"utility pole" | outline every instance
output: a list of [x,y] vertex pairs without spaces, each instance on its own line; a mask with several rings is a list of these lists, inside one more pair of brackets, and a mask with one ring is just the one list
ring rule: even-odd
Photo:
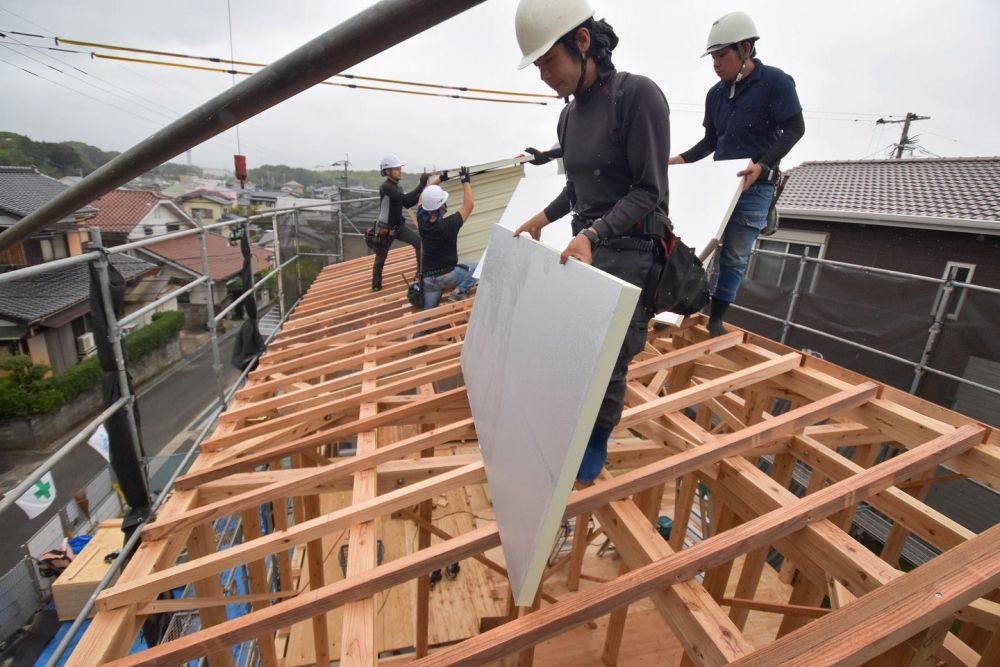
[[895,159],[901,159],[905,147],[915,142],[910,140],[909,133],[910,123],[913,121],[931,119],[927,116],[920,116],[912,112],[908,112],[903,120],[886,120],[881,118],[876,121],[876,124],[885,124],[902,123],[903,125],[900,141],[897,145],[896,150]]

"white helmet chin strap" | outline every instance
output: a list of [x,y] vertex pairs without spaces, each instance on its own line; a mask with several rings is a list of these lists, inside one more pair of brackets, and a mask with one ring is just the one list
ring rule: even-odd
[[741,81],[743,78],[745,67],[747,60],[747,53],[743,48],[741,43],[736,43],[736,47],[741,59],[741,67],[736,77],[731,84],[729,99],[734,98],[737,83]]

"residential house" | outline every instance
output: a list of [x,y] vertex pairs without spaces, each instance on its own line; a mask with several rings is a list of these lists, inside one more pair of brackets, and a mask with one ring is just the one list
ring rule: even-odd
[[[935,280],[923,280],[830,264],[802,263],[795,257],[755,256],[737,303],[783,320],[791,308],[796,323],[892,354],[905,363],[793,327],[787,333],[788,344],[813,350],[835,362],[994,424],[1000,424],[1000,397],[935,372],[916,372],[913,365],[922,361],[940,371],[991,387],[1000,387],[1000,342],[992,332],[1000,304],[1000,238],[1000,158],[994,157],[860,161],[808,162],[794,168],[780,199],[781,227],[775,235],[758,239],[757,249],[923,276]],[[781,323],[741,312],[733,321],[775,338],[780,337]],[[963,288],[965,283],[991,288],[994,292]],[[959,284],[948,290],[940,279],[950,279]]]
[[[198,224],[193,220],[172,200],[153,191],[119,189],[107,193],[91,204],[98,209],[97,215],[81,223],[89,229],[100,228],[104,247],[111,247],[173,232],[197,228]],[[163,275],[158,270],[147,274],[126,292],[126,311],[133,311],[155,301],[176,287],[169,276]],[[156,312],[177,309],[177,300],[171,300],[158,307]],[[150,323],[154,313],[150,312],[137,324],[142,325]]]
[[258,212],[276,208],[278,199],[287,195],[279,191],[254,190],[246,189],[239,189],[235,191],[237,198],[237,203],[242,207],[252,208]]
[[98,210],[96,215],[82,223],[85,227],[101,229],[104,246],[109,247],[181,230],[196,228],[197,224],[177,203],[169,198],[152,191],[144,190],[128,190],[118,189],[107,193],[91,204]]
[[[80,264],[24,278],[0,282],[0,355],[29,354],[35,363],[50,365],[57,373],[74,364],[94,347],[89,318],[89,280],[87,266]],[[7,271],[81,254],[85,243],[89,242],[89,232],[78,224],[96,215],[98,211],[92,206],[85,206],[0,253],[1,270]],[[65,190],[67,186],[29,167],[0,167],[0,228],[9,227]],[[110,260],[130,284],[156,267],[144,261],[113,254]]]
[[174,202],[179,206],[192,218],[206,224],[217,222],[226,219],[229,215],[229,208],[237,204],[235,193],[231,191],[199,188],[178,196],[174,198]]
[[[158,276],[176,286],[187,284],[203,275],[199,234],[169,239],[135,250],[137,255],[160,266]],[[212,302],[216,312],[231,302],[239,284],[238,279],[244,261],[238,245],[231,245],[226,237],[212,232],[204,234],[209,264],[209,274],[213,283],[211,293]],[[208,320],[205,305],[209,297],[208,286],[202,285],[178,297],[178,309],[186,314],[186,327],[193,328],[206,328]],[[251,246],[253,274],[258,273],[271,267],[272,252],[259,247]],[[266,292],[258,292],[258,305],[266,305],[269,297]]]
[[282,185],[280,189],[282,193],[300,196],[304,195],[304,185],[294,180],[290,180]]

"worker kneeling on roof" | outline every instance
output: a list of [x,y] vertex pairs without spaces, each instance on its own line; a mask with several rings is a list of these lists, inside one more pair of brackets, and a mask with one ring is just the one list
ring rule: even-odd
[[468,167],[461,167],[459,174],[463,189],[463,203],[457,212],[447,216],[447,201],[450,195],[438,185],[429,185],[423,190],[417,215],[419,233],[423,250],[422,272],[425,309],[436,307],[446,291],[452,301],[466,298],[475,282],[473,276],[476,266],[474,262],[463,264],[458,262],[457,239],[462,226],[471,214],[474,206],[473,191]]
[[758,236],[765,227],[779,177],[778,164],[804,134],[805,126],[793,79],[779,69],[765,65],[756,57],[755,42],[760,38],[756,26],[746,13],[732,12],[718,19],[711,27],[704,55],[711,55],[714,70],[720,81],[711,88],[706,97],[704,123],[705,135],[697,144],[685,152],[670,158],[671,165],[695,162],[713,153],[716,160],[747,158],[752,160],[752,165],[736,174],[743,179],[743,191],[725,228],[718,257],[719,275],[711,298],[709,330],[712,337],[724,334],[723,319],[728,306],[734,301],[746,270],[752,249]]
[[420,237],[416,231],[405,224],[403,208],[409,209],[417,204],[419,196],[427,185],[440,183],[437,174],[421,174],[418,187],[407,194],[399,185],[404,165],[397,155],[388,155],[380,161],[380,174],[386,177],[379,190],[380,201],[378,219],[375,228],[375,240],[373,246],[375,253],[372,278],[372,292],[381,290],[383,270],[388,253],[394,240],[399,240],[414,247],[417,261],[417,273],[420,273]]
[[[610,56],[619,41],[610,24],[593,18],[594,11],[586,0],[521,0],[516,10],[515,29],[523,56],[519,68],[535,64],[543,81],[567,101],[556,127],[567,179],[565,188],[547,207],[516,229],[515,237],[526,231],[537,240],[543,227],[572,211],[574,238],[560,255],[563,264],[572,256],[644,289],[629,327],[589,439],[577,479],[586,483],[597,477],[606,462],[608,438],[621,417],[629,361],[644,347],[653,302],[646,285],[661,274],[662,258],[657,252],[660,238],[669,237],[667,163],[669,156],[669,109],[662,91],[648,77],[616,71]],[[545,154],[531,150],[537,159]]]

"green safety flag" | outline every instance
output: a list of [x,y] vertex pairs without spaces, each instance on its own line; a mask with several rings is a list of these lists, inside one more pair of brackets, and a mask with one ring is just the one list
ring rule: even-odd
[[29,519],[33,519],[40,515],[53,504],[56,496],[56,489],[51,472],[48,472],[39,480],[15,502],[27,515]]

